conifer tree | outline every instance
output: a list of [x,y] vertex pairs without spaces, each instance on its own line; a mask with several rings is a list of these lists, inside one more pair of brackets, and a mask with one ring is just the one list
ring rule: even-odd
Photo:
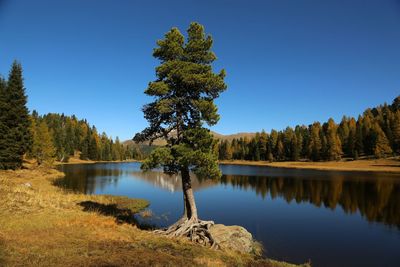
[[295,161],[299,160],[300,155],[300,151],[298,139],[296,134],[294,134],[291,141],[291,160]]
[[278,140],[276,146],[276,159],[280,161],[283,161],[285,158],[285,152],[284,143],[282,141],[282,137],[281,139],[279,135],[278,136]]
[[5,80],[0,76],[0,137],[1,135],[0,142],[0,169],[5,169],[8,167],[7,163],[9,159],[8,152],[8,146],[9,148],[8,142],[8,138],[9,130],[7,124],[6,125],[8,110],[9,110],[7,101],[6,100],[6,87],[7,85]]
[[387,104],[385,103],[382,107],[378,107],[378,121],[389,142],[392,148],[394,141],[394,139],[392,131],[392,125],[391,125],[393,121],[393,113]]
[[397,96],[393,101],[391,106],[390,106],[393,112],[395,112],[399,110],[400,110],[400,96]]
[[310,127],[310,133],[309,152],[309,158],[315,161],[321,160],[320,159],[321,152],[322,146],[322,142],[320,136],[321,127],[319,122],[314,122]]
[[359,156],[363,154],[364,152],[364,138],[362,128],[363,130],[363,120],[361,116],[359,116],[357,120],[356,127],[356,140],[355,147],[357,156]]
[[292,128],[291,127],[287,127],[284,131],[282,135],[283,138],[282,139],[284,149],[284,159],[292,159],[293,157],[293,150],[292,152],[293,146],[293,142],[294,132]]
[[161,65],[156,68],[157,80],[149,83],[145,93],[153,97],[154,101],[144,106],[143,110],[146,118],[149,122],[150,126],[135,136],[134,140],[138,142],[156,139],[163,136],[167,141],[167,146],[155,149],[142,165],[142,169],[151,169],[162,165],[166,173],[181,173],[184,197],[184,213],[181,219],[163,233],[175,235],[187,235],[192,238],[207,242],[204,236],[213,242],[207,227],[213,222],[206,222],[199,220],[191,183],[190,170],[201,176],[211,177],[221,177],[217,162],[217,155],[213,154],[214,141],[210,131],[202,126],[204,122],[209,125],[214,125],[220,120],[214,100],[227,88],[224,82],[225,72],[221,71],[218,75],[213,72],[211,64],[216,58],[215,54],[211,51],[212,37],[205,35],[203,26],[197,23],[191,23],[189,28],[187,42],[177,28],[173,28],[166,34],[164,39],[157,41],[158,47],[154,49],[153,56],[161,60]]
[[[22,166],[23,155],[30,150],[32,143],[32,134],[30,131],[30,122],[28,108],[26,107],[27,99],[23,82],[22,71],[21,65],[16,61],[14,61],[11,68],[6,86],[2,89],[3,107],[1,118],[2,118],[3,128],[5,132],[1,146],[2,146],[0,158],[0,168],[7,169],[16,169]],[[4,87],[4,82],[2,82],[2,87]]]
[[272,129],[270,134],[269,136],[268,143],[268,147],[269,161],[272,161],[277,158],[276,148],[278,140],[278,134],[276,130]]
[[342,145],[342,151],[346,151],[347,153],[347,145],[349,141],[348,139],[350,134],[349,121],[350,119],[345,116],[344,115],[337,129],[337,132],[340,139],[340,141]]
[[346,145],[345,146],[345,150],[348,156],[355,157],[356,147],[356,141],[357,127],[356,122],[354,118],[351,118],[349,121],[349,133]]
[[295,129],[295,138],[296,136],[295,144],[294,157],[292,157],[296,160],[300,160],[298,159],[302,156],[303,144],[304,140],[302,128],[301,126],[296,126]]
[[[337,127],[334,121],[330,118],[328,121],[327,126],[327,131],[326,135],[327,143],[327,159],[330,160],[338,160],[340,159],[342,154],[342,150],[341,141],[337,133]],[[348,134],[346,129],[346,133],[347,137],[343,139],[345,140],[348,138]]]
[[373,152],[374,150],[374,155],[378,158],[383,158],[392,153],[392,149],[391,148],[388,140],[386,136],[381,128],[377,122],[376,121],[371,130],[373,134],[374,143],[374,147]]
[[91,131],[89,127],[85,127],[87,128],[84,139],[82,140],[81,149],[80,159],[85,160],[89,159],[89,153],[91,138]]
[[116,137],[115,142],[113,147],[113,151],[114,155],[113,160],[122,160],[123,155],[124,153],[122,151],[122,146],[120,142],[119,137]]
[[99,160],[98,155],[99,149],[99,145],[98,134],[96,128],[93,126],[88,137],[88,158],[92,160]]
[[373,146],[374,146],[373,142],[373,138],[371,135],[371,130],[373,125],[372,123],[373,117],[372,113],[370,109],[367,109],[364,113],[362,128],[363,147],[366,154],[369,155],[373,154]]
[[391,124],[393,137],[393,148],[396,153],[400,153],[400,110],[397,110],[393,115],[393,120]]
[[264,161],[267,160],[267,146],[268,136],[267,134],[263,129],[260,135],[258,144],[260,153],[260,159]]

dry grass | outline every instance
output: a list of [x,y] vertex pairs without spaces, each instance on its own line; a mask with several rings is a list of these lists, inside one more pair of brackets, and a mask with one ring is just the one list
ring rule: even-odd
[[65,164],[85,164],[104,163],[109,163],[116,162],[114,163],[129,162],[141,162],[138,160],[132,159],[126,160],[120,161],[122,160],[108,161],[98,161],[88,160],[90,159],[84,160],[80,159],[79,154],[81,152],[77,153],[75,154],[77,155],[71,156],[68,160],[68,162],[64,162],[56,161],[55,163],[56,165]]
[[[147,201],[143,200],[106,196],[95,196],[67,193],[51,184],[54,179],[58,178],[63,174],[55,170],[38,168],[30,170],[8,171],[0,171],[0,266],[7,266],[286,266],[281,263],[257,258],[255,256],[228,251],[215,251],[192,244],[185,240],[174,240],[141,230],[131,223],[118,223],[114,214],[106,209],[122,211],[138,212],[148,205]],[[81,203],[95,204],[89,209]]]
[[381,172],[400,173],[400,159],[383,159],[365,160],[343,161],[314,162],[272,162],[272,163],[264,161],[244,161],[240,160],[224,161],[219,162],[222,164],[252,165],[255,166],[264,166],[284,168],[305,169],[327,170],[348,171],[358,171]]

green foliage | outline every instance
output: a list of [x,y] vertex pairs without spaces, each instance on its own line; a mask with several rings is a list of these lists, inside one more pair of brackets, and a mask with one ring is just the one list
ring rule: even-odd
[[9,157],[8,154],[8,140],[9,129],[6,122],[7,118],[8,110],[8,104],[6,101],[6,87],[7,85],[5,80],[1,77],[0,78],[0,137],[1,135],[0,142],[0,169],[4,169],[7,167],[6,162],[7,162]]
[[257,160],[280,161],[290,160],[294,161],[301,160],[311,160],[315,161],[326,160],[339,160],[342,156],[354,158],[374,156],[378,158],[393,155],[393,153],[400,154],[400,96],[394,100],[392,105],[382,105],[372,109],[368,109],[356,119],[351,117],[343,117],[338,126],[331,118],[321,126],[321,123],[316,122],[309,126],[297,125],[294,131],[290,126],[282,131],[271,130],[269,134],[264,132],[256,133],[254,137],[249,140],[245,138],[233,139],[232,141],[222,140],[218,142],[219,160],[226,160],[234,159],[245,160]]
[[38,115],[36,111],[33,111],[32,116],[33,124],[38,125],[44,124],[48,127],[53,145],[55,149],[55,156],[57,160],[67,162],[70,157],[80,152],[80,158],[84,160],[97,160],[104,161],[134,159],[142,159],[142,154],[141,149],[133,145],[122,145],[117,137],[115,141],[104,133],[100,135],[97,131],[96,127],[92,126],[85,120],[79,120],[74,116],[68,116],[51,113],[41,116]]
[[136,142],[151,141],[161,137],[167,140],[167,146],[155,149],[142,165],[142,169],[150,169],[162,166],[167,173],[177,173],[183,169],[190,168],[199,175],[211,177],[217,177],[221,176],[217,163],[217,156],[214,149],[215,143],[209,130],[203,127],[204,123],[211,126],[217,124],[219,117],[214,101],[226,88],[224,81],[225,73],[223,69],[219,74],[214,73],[211,64],[216,58],[211,50],[212,38],[205,35],[203,26],[197,23],[191,23],[187,32],[188,34],[186,42],[184,37],[177,28],[171,29],[162,40],[157,41],[158,47],[154,49],[153,56],[161,61],[161,65],[156,68],[157,80],[149,83],[148,87],[144,93],[153,97],[154,101],[144,106],[143,112],[150,125],[140,133],[136,134],[134,139]]
[[[0,140],[0,169],[15,169],[21,167],[23,156],[28,152],[33,157],[37,159],[39,164],[53,162],[54,156],[61,161],[65,161],[77,151],[83,151],[84,158],[95,160],[121,160],[140,155],[134,148],[121,145],[118,140],[114,145],[112,138],[106,138],[102,143],[95,127],[91,128],[89,124],[85,121],[78,121],[75,116],[70,117],[57,114],[48,114],[44,116],[39,116],[37,112],[33,111],[30,117],[26,105],[27,100],[23,83],[22,72],[22,66],[15,61],[12,66],[7,82],[0,77],[0,133],[2,137]],[[108,151],[109,155],[104,155],[104,158],[101,157],[101,152],[104,147],[109,147]]]
[[24,154],[31,148],[32,142],[32,134],[30,131],[30,126],[29,113],[26,106],[27,100],[23,83],[22,68],[18,62],[14,61],[11,67],[7,83],[1,77],[0,82],[0,132],[1,136],[0,145],[0,169],[16,169],[21,167]]

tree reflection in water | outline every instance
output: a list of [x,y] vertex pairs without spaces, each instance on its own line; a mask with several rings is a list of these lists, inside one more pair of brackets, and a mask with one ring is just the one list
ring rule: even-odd
[[[328,172],[286,171],[269,171],[270,175],[257,176],[239,175],[225,175],[219,180],[202,179],[198,177],[193,177],[193,187],[196,191],[221,184],[230,185],[234,188],[251,190],[264,199],[269,195],[273,199],[280,197],[285,199],[289,203],[295,201],[296,203],[307,202],[319,207],[323,206],[332,210],[340,206],[345,212],[350,214],[358,212],[366,219],[371,222],[379,222],[400,228],[400,180],[396,177],[389,177],[385,174],[381,177],[377,174],[371,174]],[[57,180],[55,184],[70,190],[88,194],[93,194],[98,190],[102,191],[104,187],[112,185],[117,187],[120,178],[140,179],[156,187],[173,192],[181,190],[181,179],[175,176],[171,176],[155,171],[143,173],[137,168],[127,167],[121,163],[95,166],[80,165],[60,167],[66,172],[65,178]]]
[[296,203],[305,202],[311,203],[318,207],[324,206],[333,210],[339,205],[346,213],[354,213],[359,211],[362,216],[371,222],[382,222],[387,225],[400,227],[400,182],[393,179],[377,179],[373,180],[359,179],[346,179],[342,176],[329,177],[331,179],[314,179],[299,177],[266,177],[254,176],[232,175],[224,175],[221,179],[221,183],[242,189],[250,189],[263,198],[269,194],[272,199],[279,197],[283,198],[289,203],[296,200]]
[[121,177],[127,175],[127,172],[117,168],[89,168],[84,165],[76,165],[72,167],[70,166],[61,166],[60,170],[64,171],[67,170],[65,177],[56,180],[54,184],[60,187],[76,192],[88,194],[94,194],[96,191],[96,189],[102,189],[107,186],[111,185],[118,186],[118,182]]

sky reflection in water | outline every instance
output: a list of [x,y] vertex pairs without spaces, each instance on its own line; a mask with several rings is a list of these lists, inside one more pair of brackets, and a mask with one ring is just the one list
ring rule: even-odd
[[[242,225],[250,231],[256,239],[264,244],[267,256],[278,259],[299,263],[311,260],[314,266],[400,266],[400,177],[392,174],[334,172],[303,170],[294,170],[249,166],[221,165],[223,176],[220,180],[200,180],[194,176],[193,183],[200,217],[204,219],[212,219],[217,223]],[[67,174],[58,184],[73,190],[89,194],[103,194],[122,195],[150,200],[154,217],[146,222],[162,226],[169,225],[179,218],[183,210],[181,184],[179,177],[166,175],[158,171],[141,173],[139,163],[108,163],[88,165],[65,165],[60,168]]]

